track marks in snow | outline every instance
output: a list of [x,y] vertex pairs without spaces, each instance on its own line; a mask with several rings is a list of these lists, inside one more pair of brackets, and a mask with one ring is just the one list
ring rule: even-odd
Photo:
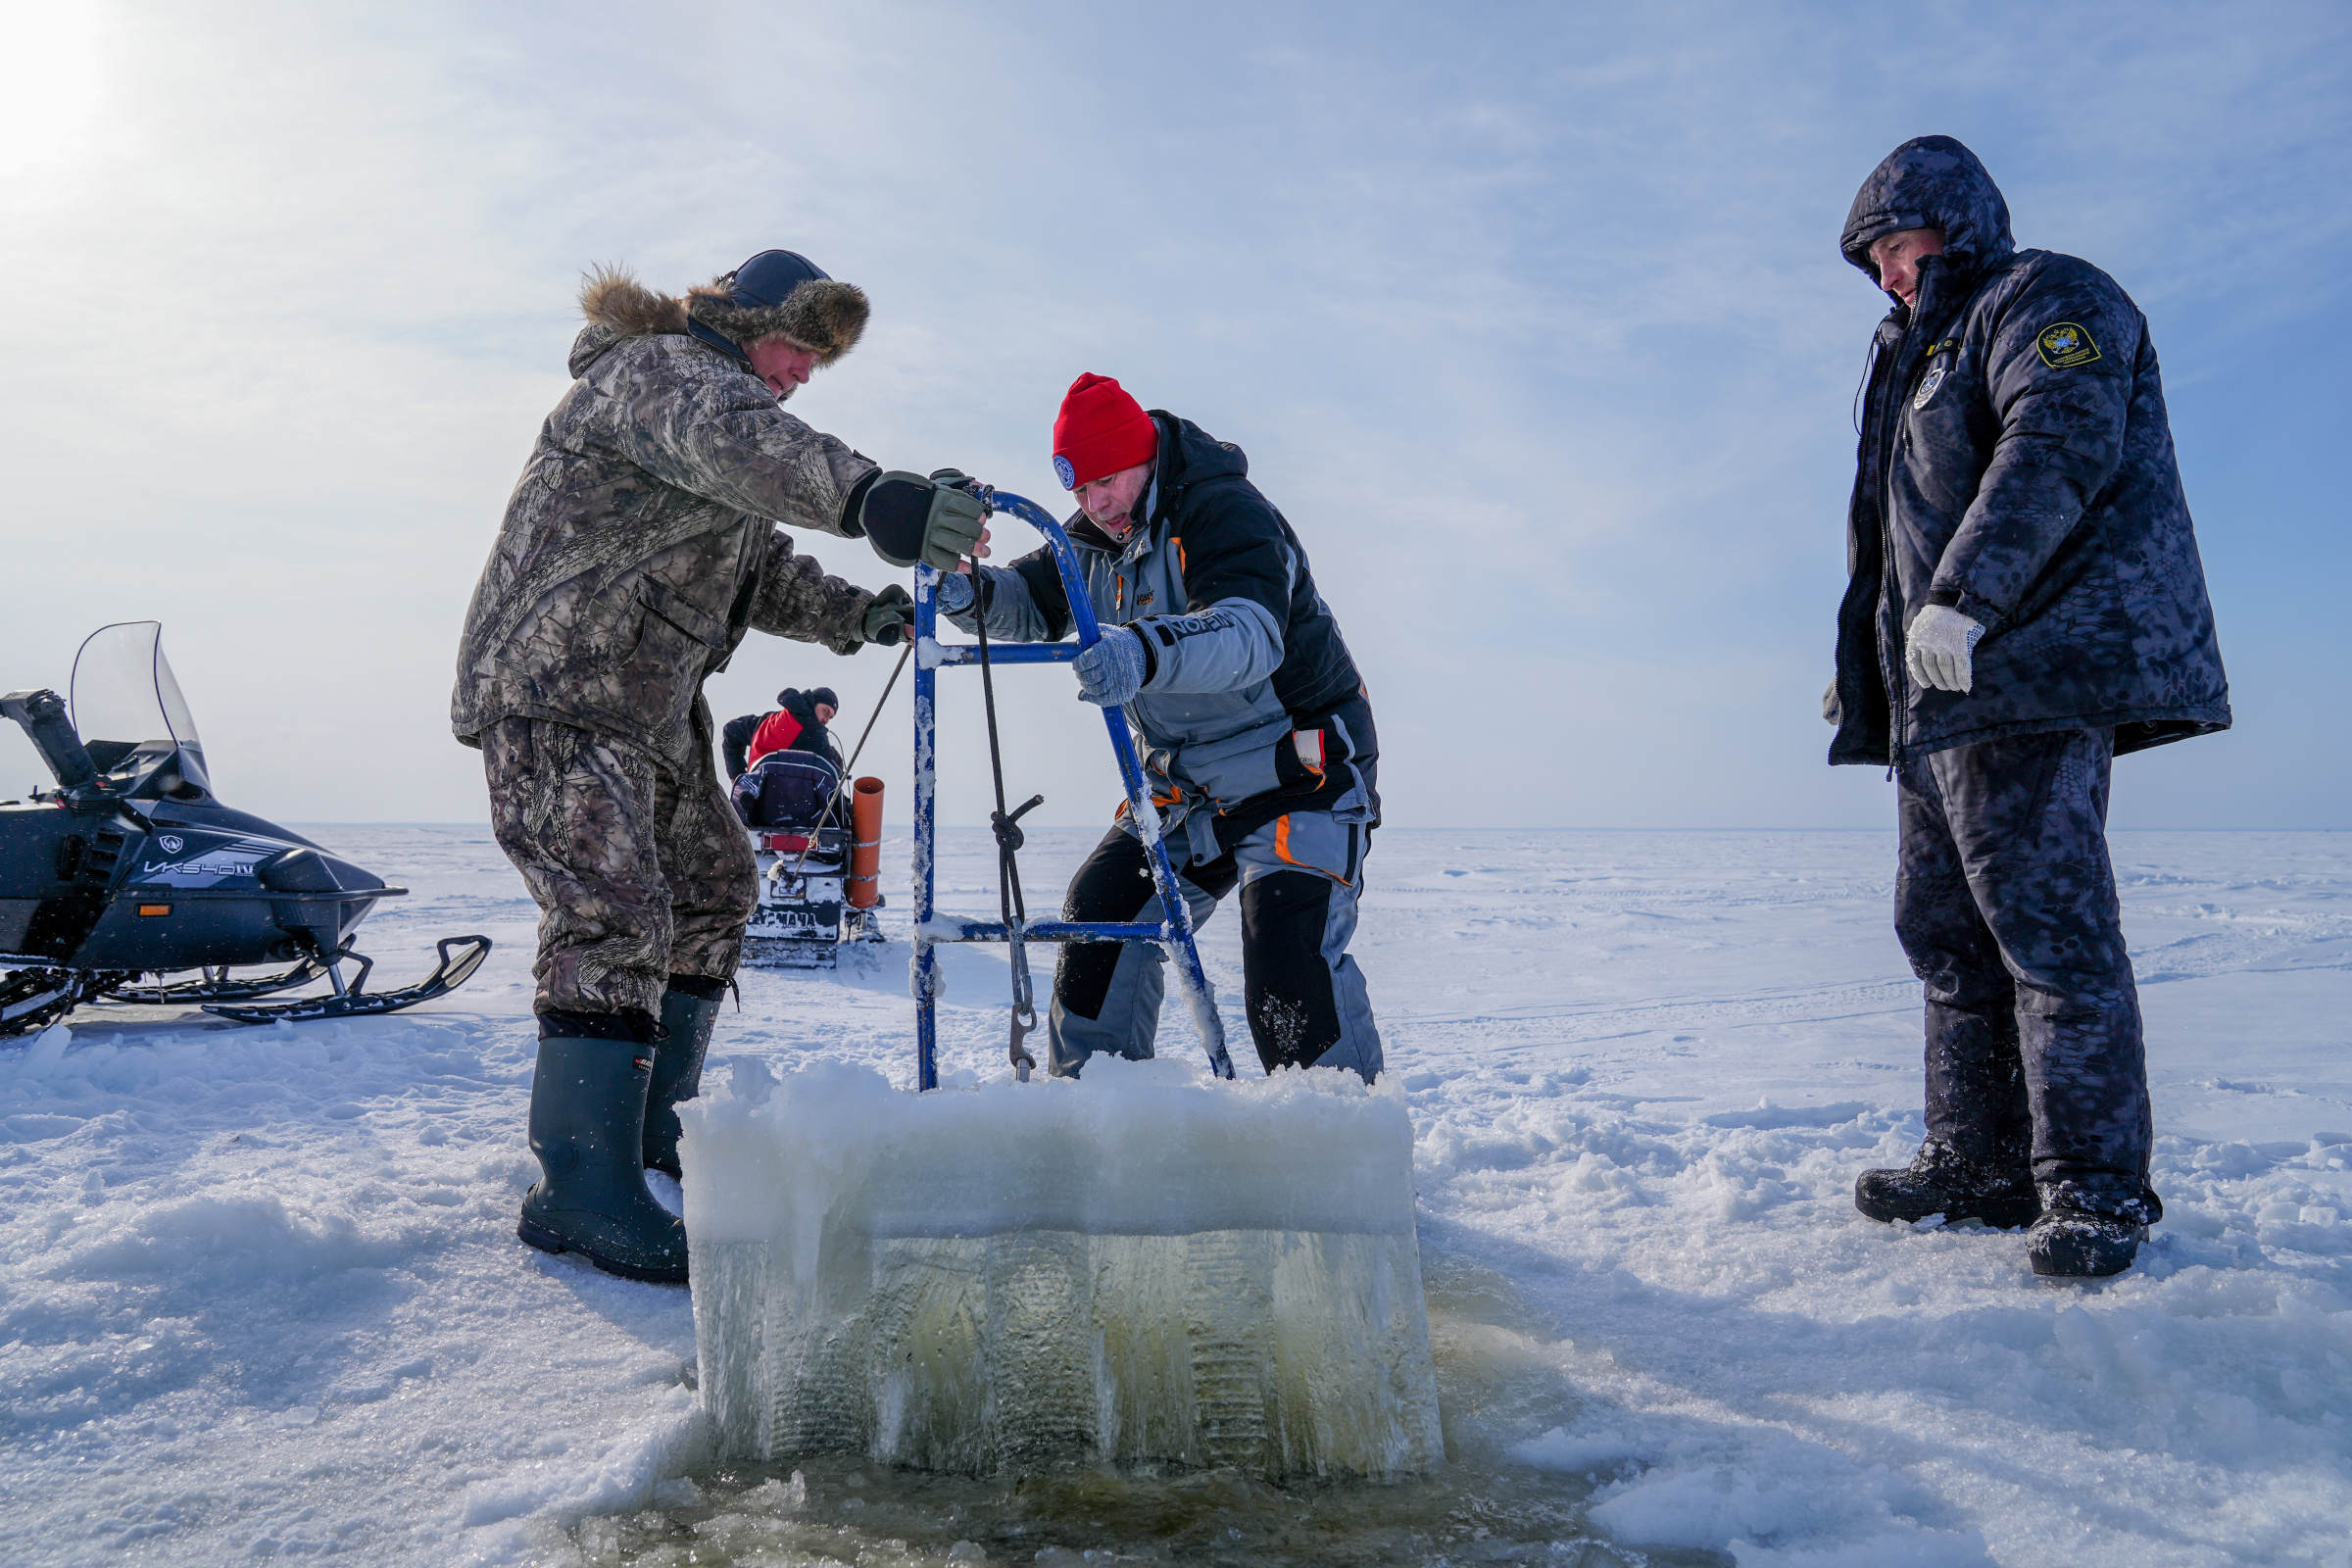
[[[1522,868],[1511,896],[1543,900],[1557,953],[1514,947],[1493,961],[1447,947],[1441,1004],[1383,1008],[1416,1119],[1426,1250],[1496,1268],[1611,1367],[1578,1372],[1576,1415],[1514,1451],[1594,1486],[1592,1520],[1630,1544],[1684,1544],[1765,1562],[2105,1564],[2341,1561],[2352,1495],[2352,1084],[2346,1084],[2342,942],[2352,930],[2352,854],[2321,836],[2162,836],[2162,876],[2125,877],[2126,922],[2145,976],[2160,1133],[2154,1177],[2170,1211],[2135,1270],[2105,1285],[2053,1286],[2030,1275],[2021,1237],[1969,1226],[1886,1227],[1853,1212],[1850,1184],[1860,1168],[1905,1162],[1920,1139],[1917,997],[1887,929],[1888,898],[1857,864],[1891,846],[1823,834],[1808,841],[1835,897],[1727,898],[1660,943],[1634,944],[1623,896],[1554,890]],[[1384,903],[1365,965],[1381,1002],[1379,955],[1405,953],[1413,909]],[[1531,855],[1577,856],[1618,836],[1561,837]],[[1889,977],[1858,985],[1810,980],[1831,966]],[[1655,903],[1679,919],[1705,872]],[[2119,835],[2123,862],[2157,836]],[[2265,857],[2292,874],[2246,875]]]

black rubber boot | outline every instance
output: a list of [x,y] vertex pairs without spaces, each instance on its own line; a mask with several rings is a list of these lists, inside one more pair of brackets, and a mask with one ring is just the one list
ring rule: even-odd
[[2042,1213],[2029,1232],[2029,1253],[2034,1274],[2056,1278],[2101,1278],[2129,1269],[2148,1234],[2148,1226],[2163,1217],[2162,1200],[2143,1185],[2136,1193],[2119,1193],[2103,1185],[2065,1180],[2041,1185]]
[[643,1139],[643,1166],[678,1178],[682,1175],[677,1151],[680,1127],[674,1106],[680,1102],[696,1098],[709,1042],[727,982],[704,976],[671,975],[663,998],[662,1020],[664,1032],[657,1047],[648,1093]]
[[576,1252],[602,1270],[634,1280],[684,1285],[688,1278],[688,1246],[682,1221],[659,1205],[645,1186],[641,1154],[649,1074],[653,1063],[654,1021],[643,1013],[612,1015],[544,1014],[529,1117],[529,1145],[543,1166],[543,1178],[524,1196],[517,1235],[526,1244],[552,1253]]
[[1912,1223],[1939,1212],[1951,1223],[1973,1218],[1994,1228],[2009,1229],[2032,1223],[2041,1208],[2040,1200],[2030,1178],[2022,1174],[2013,1182],[2003,1183],[1957,1156],[1947,1146],[1930,1138],[1907,1168],[1867,1170],[1856,1180],[1855,1197],[1856,1209],[1875,1220]]
[[2131,1266],[2147,1235],[2147,1227],[2123,1218],[2075,1209],[2052,1209],[2041,1214],[2029,1231],[2029,1255],[2035,1275],[2062,1278],[2096,1278],[2118,1274]]

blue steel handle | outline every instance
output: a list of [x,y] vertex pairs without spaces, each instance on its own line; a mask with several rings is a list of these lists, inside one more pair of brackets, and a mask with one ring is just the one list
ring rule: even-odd
[[1083,572],[1067,535],[1059,522],[1034,502],[1009,492],[992,491],[983,486],[982,497],[994,510],[1013,514],[1041,532],[1054,554],[1062,580],[1080,649],[1091,647],[1101,640],[1101,630],[1085,586]]
[[914,567],[916,655],[913,693],[914,825],[911,871],[916,951],[911,981],[916,1003],[917,1062],[916,1091],[925,1093],[939,1087],[936,1060],[936,1003],[939,978],[937,953],[928,932],[935,917],[936,670],[923,656],[925,648],[936,645],[936,590],[940,574],[927,564]]
[[[1137,758],[1124,707],[1109,707],[1102,711],[1142,843],[1146,848],[1170,935],[1163,948],[1175,958],[1179,984],[1216,1076],[1236,1077],[1211,990],[1198,953],[1189,906],[1179,890],[1158,816]],[[1061,524],[1036,503],[1018,495],[980,487],[981,498],[995,510],[1019,517],[1041,533],[1054,553],[1081,650],[1096,645],[1102,636],[1078,559]]]

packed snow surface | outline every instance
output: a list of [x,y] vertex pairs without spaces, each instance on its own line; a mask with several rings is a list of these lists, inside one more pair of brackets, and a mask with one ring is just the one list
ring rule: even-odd
[[[1424,1559],[1549,1561],[1547,1542],[1586,1533],[1611,1557],[1771,1565],[2352,1563],[2352,839],[2327,834],[2118,834],[2114,847],[2148,1025],[2165,1220],[2132,1271],[2103,1285],[2037,1282],[2016,1233],[1874,1225],[1850,1208],[1854,1173],[1906,1158],[1919,1137],[1918,994],[1891,936],[1889,835],[1381,832],[1358,945],[1412,1134],[1419,1245],[1451,1446],[1488,1442],[1515,1497],[1556,1498],[1552,1536],[1435,1526]],[[534,909],[481,829],[316,829],[326,846],[417,892],[384,906],[363,933],[388,980],[427,967],[432,937],[483,930],[501,945],[484,972],[445,1002],[388,1018],[239,1030],[154,1008],[99,1007],[0,1054],[0,1368],[11,1562],[210,1563],[337,1552],[363,1562],[574,1561],[626,1551],[637,1511],[713,1488],[688,1293],[617,1281],[514,1242],[532,1044],[528,974]],[[834,1062],[912,1077],[904,927],[880,963],[837,974],[751,973],[712,1045],[712,1083]],[[947,949],[942,1062],[951,1087],[1004,1079],[1001,952]],[[981,831],[943,838],[942,907],[994,910],[993,846]],[[1093,837],[1036,830],[1022,858],[1034,901],[1051,899]],[[1232,911],[1209,922],[1202,948],[1249,1073]],[[749,1496],[795,1508],[867,1480],[811,1466],[802,1499],[782,1477]],[[762,1525],[708,1521],[703,1559]],[[1116,1514],[1099,1488],[1070,1508],[1079,1524]],[[869,1560],[942,1560],[921,1538]],[[1196,1050],[1172,1007],[1162,1050]],[[1077,1561],[1056,1544],[1021,1555]]]

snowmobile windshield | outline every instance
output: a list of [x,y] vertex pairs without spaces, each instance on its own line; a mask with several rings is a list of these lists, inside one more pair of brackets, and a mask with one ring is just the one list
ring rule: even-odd
[[110,788],[126,793],[152,781],[173,795],[209,789],[200,739],[178,685],[160,645],[161,623],[150,620],[111,624],[90,634],[76,654],[71,683],[71,715],[76,731]]

